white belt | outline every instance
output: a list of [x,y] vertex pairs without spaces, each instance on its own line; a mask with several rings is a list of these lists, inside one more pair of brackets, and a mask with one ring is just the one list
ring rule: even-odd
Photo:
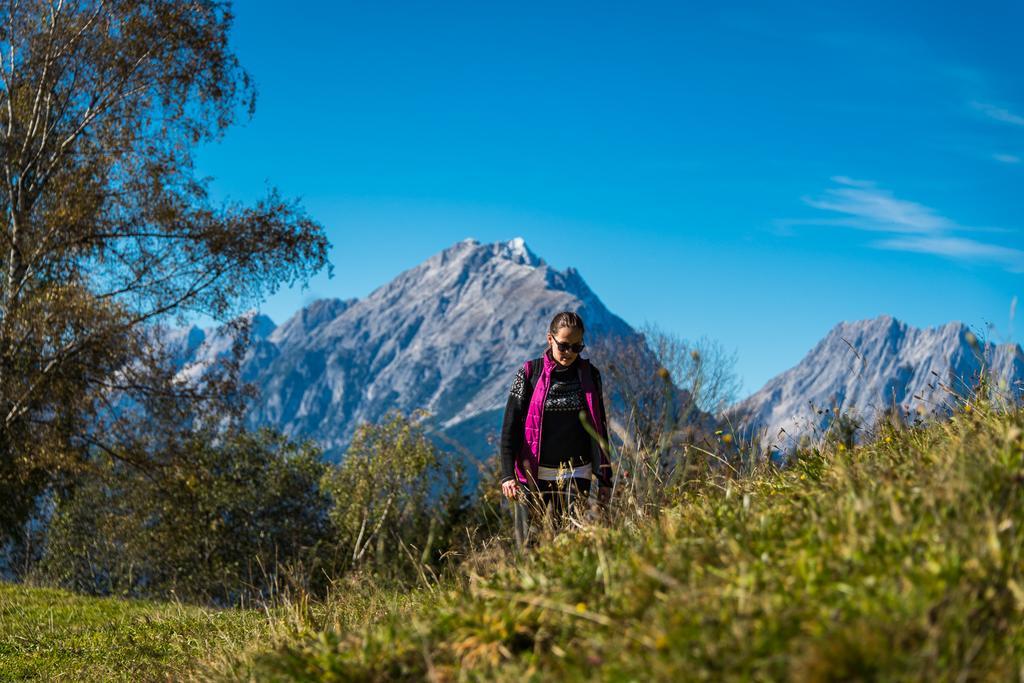
[[587,464],[571,468],[563,467],[555,468],[539,466],[537,478],[540,480],[553,481],[563,480],[572,478],[591,479],[592,475],[592,464]]

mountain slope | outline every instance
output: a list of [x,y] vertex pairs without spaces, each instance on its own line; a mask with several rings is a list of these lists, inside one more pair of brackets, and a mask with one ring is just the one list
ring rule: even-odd
[[[267,329],[265,319],[257,319],[253,336],[255,344],[243,365],[243,378],[255,384],[260,393],[248,417],[253,425],[271,425],[294,437],[312,438],[325,448],[328,457],[339,457],[360,423],[379,420],[389,409],[427,410],[444,438],[454,439],[479,457],[492,451],[485,437],[498,429],[509,385],[520,363],[543,352],[547,324],[557,311],[578,310],[588,325],[588,341],[602,335],[629,336],[633,329],[607,309],[573,268],[561,272],[549,266],[519,239],[486,245],[470,239],[460,242],[406,271],[361,300],[323,300],[313,303],[276,328]],[[207,346],[196,350],[196,333],[183,334],[195,357],[208,357],[218,346],[207,333]]]
[[794,367],[770,380],[764,387],[732,408],[729,413],[749,430],[760,431],[782,448],[792,444],[800,435],[818,432],[829,424],[836,410],[853,414],[869,425],[884,411],[895,406],[902,412],[945,413],[954,399],[950,392],[968,396],[984,364],[995,377],[1006,381],[1006,391],[1019,398],[1024,377],[1024,355],[1018,345],[979,344],[965,325],[956,321],[937,328],[917,329],[886,315],[874,319],[840,323]]

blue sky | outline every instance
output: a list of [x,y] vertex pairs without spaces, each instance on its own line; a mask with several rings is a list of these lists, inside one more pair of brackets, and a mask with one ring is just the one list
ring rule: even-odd
[[1002,341],[1023,339],[1011,320],[1011,303],[1024,293],[1024,67],[1019,29],[1024,23],[1023,3],[630,3],[279,3],[245,0],[235,5],[234,48],[260,90],[256,113],[199,154],[198,171],[209,176],[217,198],[251,201],[273,186],[296,198],[327,228],[335,276],[314,278],[307,289],[279,292],[262,307],[278,323],[316,297],[362,297],[404,270],[467,236],[488,242],[523,236],[532,250],[557,267],[575,266],[610,309],[635,326],[650,321],[686,337],[711,336],[737,352],[746,391],[796,363],[836,322],[889,314],[919,327],[961,319]]

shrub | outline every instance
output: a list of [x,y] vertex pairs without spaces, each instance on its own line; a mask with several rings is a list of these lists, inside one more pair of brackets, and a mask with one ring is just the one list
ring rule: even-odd
[[128,465],[103,453],[96,456],[96,466],[58,500],[52,519],[42,561],[34,572],[34,578],[92,594],[168,596],[226,604],[267,596],[284,585],[287,578],[312,576],[323,541],[327,538],[327,498],[318,485],[326,469],[314,447],[291,443],[283,437],[266,430],[257,432],[235,432],[213,442],[194,437],[163,466],[143,468]]
[[338,568],[369,568],[392,577],[414,575],[437,560],[453,535],[456,523],[464,513],[463,470],[460,463],[431,443],[416,420],[423,414],[414,414],[411,418],[393,411],[380,424],[367,424],[360,427],[341,464],[328,473],[323,484],[333,499],[329,515],[334,528]]

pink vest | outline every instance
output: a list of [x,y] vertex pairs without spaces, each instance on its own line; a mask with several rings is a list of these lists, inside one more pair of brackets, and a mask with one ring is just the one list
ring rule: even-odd
[[[542,358],[543,364],[541,374],[535,385],[524,421],[524,441],[521,455],[515,464],[515,473],[519,482],[524,484],[531,480],[536,480],[541,449],[542,429],[545,400],[550,386],[551,373],[557,363],[545,353]],[[605,423],[596,394],[597,390],[591,373],[589,360],[581,358],[578,369],[581,386],[587,404],[590,423],[601,437],[607,440],[607,432]],[[601,450],[600,462],[593,463],[595,475],[599,472],[599,467],[604,467],[608,463],[606,454]],[[530,380],[531,364],[528,360],[524,365],[525,379]],[[530,475],[528,480],[527,469]]]

